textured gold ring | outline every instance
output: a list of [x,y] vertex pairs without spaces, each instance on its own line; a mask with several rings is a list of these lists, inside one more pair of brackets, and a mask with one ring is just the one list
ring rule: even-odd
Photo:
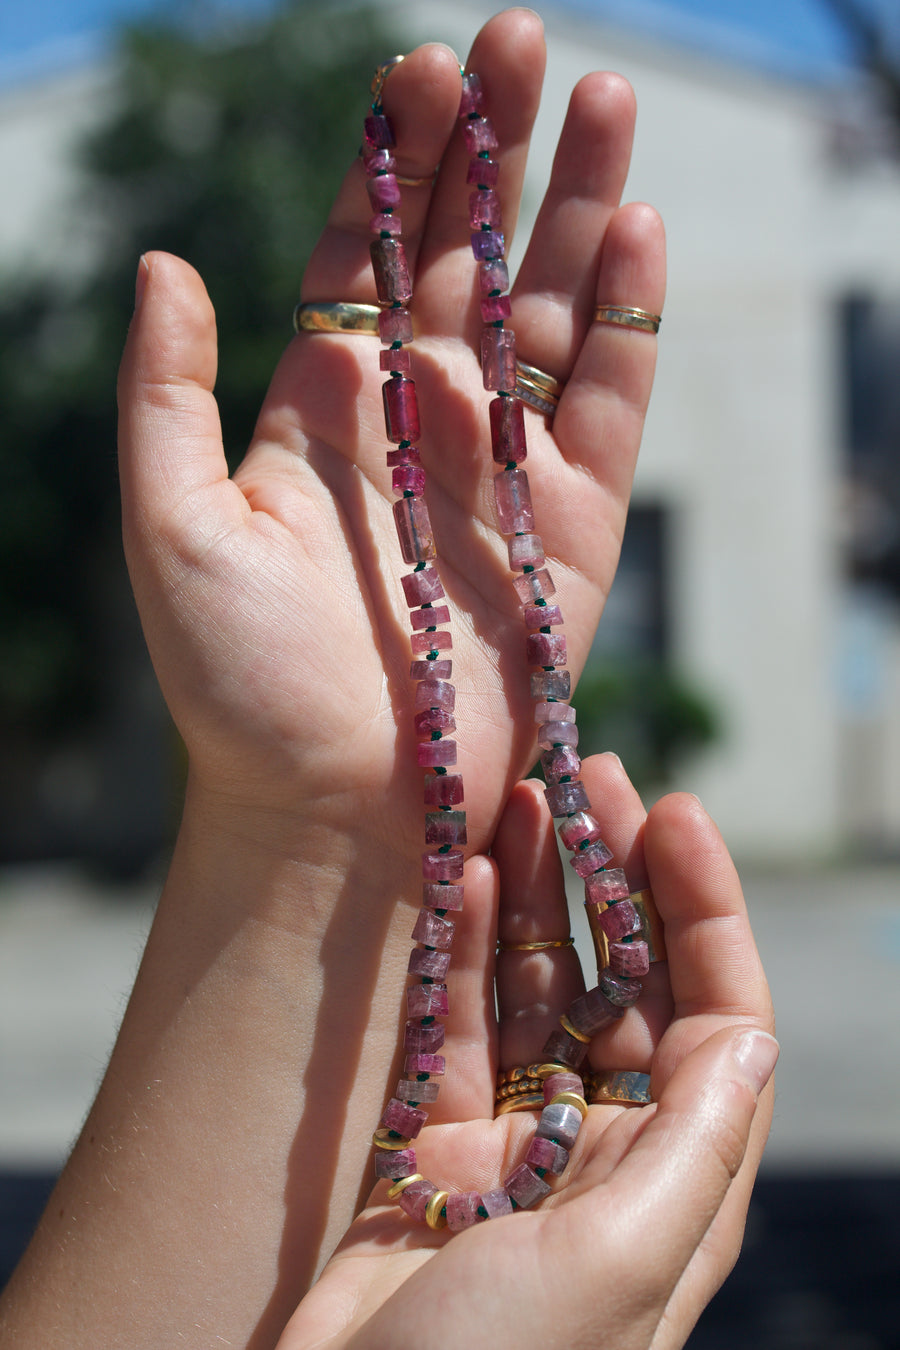
[[624,327],[654,334],[658,333],[661,322],[661,316],[636,307],[613,305],[601,305],[595,309],[594,322],[602,323]]
[[554,949],[564,949],[574,945],[574,938],[570,935],[564,939],[515,943],[497,942],[497,952],[521,951],[530,952]]
[[538,368],[528,365],[521,361],[516,361],[516,375],[515,396],[531,407],[547,416],[553,417],[564,389],[564,383]]
[[379,330],[378,322],[381,311],[378,305],[349,302],[301,302],[294,308],[293,323],[296,333],[342,333],[376,335]]

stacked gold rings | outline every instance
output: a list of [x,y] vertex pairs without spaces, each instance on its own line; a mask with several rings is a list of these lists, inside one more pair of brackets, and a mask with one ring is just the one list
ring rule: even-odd
[[594,322],[624,327],[653,334],[658,333],[661,322],[661,316],[636,307],[615,305],[600,305],[595,309]]
[[[570,1072],[562,1065],[533,1063],[527,1066],[516,1066],[498,1072],[495,1096],[495,1117],[522,1111],[540,1110],[544,1105],[543,1081],[553,1073]],[[602,1070],[594,1072],[587,1071],[582,1075],[585,1089],[585,1100],[591,1105],[647,1105],[651,1100],[649,1074],[631,1070]]]
[[564,384],[545,372],[521,361],[516,361],[516,376],[515,395],[524,403],[545,415],[552,417],[555,413],[564,389]]

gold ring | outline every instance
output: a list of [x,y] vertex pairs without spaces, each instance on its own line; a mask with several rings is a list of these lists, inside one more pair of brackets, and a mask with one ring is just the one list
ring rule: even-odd
[[495,1105],[495,1118],[505,1114],[523,1111],[538,1110],[542,1109],[544,1105],[544,1093],[540,1091],[516,1096],[505,1099]]
[[648,311],[635,307],[612,305],[601,305],[596,308],[594,318],[595,322],[620,326],[654,334],[658,333],[661,322],[661,317]]
[[373,104],[379,105],[382,91],[386,79],[393,69],[405,59],[405,54],[397,54],[376,68],[370,86],[370,91],[373,97]]
[[564,383],[538,368],[528,365],[521,361],[516,361],[516,375],[515,396],[531,407],[547,416],[552,417],[556,411],[559,401],[564,389]]
[[652,1100],[650,1090],[650,1075],[636,1071],[614,1070],[595,1072],[586,1084],[586,1089],[590,1094],[590,1104],[646,1105]]
[[497,952],[512,951],[524,951],[528,952],[567,948],[574,945],[574,939],[571,935],[561,940],[536,941],[532,942],[513,943],[497,942]]
[[434,184],[437,173],[437,168],[430,175],[416,178],[395,174],[396,181],[399,185],[411,187],[431,186]]
[[[637,913],[640,923],[640,931],[634,935],[647,943],[650,964],[667,960],[663,923],[660,917],[650,888],[645,888],[629,895],[628,899]],[[609,906],[586,903],[585,907],[596,955],[598,972],[609,966],[609,945],[607,937],[600,924],[600,917]]]
[[295,307],[293,315],[294,332],[328,333],[377,334],[380,309],[377,305],[348,302],[302,302]]

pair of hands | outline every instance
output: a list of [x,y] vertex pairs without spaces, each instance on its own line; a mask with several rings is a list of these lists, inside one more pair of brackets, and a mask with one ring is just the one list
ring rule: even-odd
[[[212,391],[216,360],[214,318],[200,280],[185,263],[155,253],[141,265],[138,305],[121,372],[121,462],[126,550],[146,635],[163,690],[190,753],[189,804],[210,834],[335,873],[365,858],[384,913],[417,896],[421,803],[409,712],[408,645],[391,512],[377,361],[368,339],[310,336],[294,340],[275,374],[245,461],[229,479]],[[634,887],[650,882],[666,926],[669,965],[655,967],[639,1006],[590,1047],[593,1064],[651,1070],[655,1105],[638,1111],[592,1107],[564,1182],[539,1211],[485,1224],[453,1240],[412,1224],[377,1190],[283,1333],[279,1347],[416,1345],[439,1322],[443,1344],[678,1346],[735,1257],[769,1112],[756,1099],[774,1064],[774,1042],[748,1029],[770,1027],[771,1011],[734,870],[714,827],[693,798],[667,798],[647,816],[614,756],[587,761],[583,776],[610,844]],[[530,1117],[492,1118],[494,1064],[530,1063],[581,980],[571,952],[498,957],[499,1020],[493,1014],[494,943],[564,934],[568,927],[551,825],[535,784],[516,784],[534,755],[521,621],[491,503],[464,178],[465,153],[454,133],[460,81],[455,56],[438,45],[412,53],[388,78],[383,100],[397,130],[399,173],[419,179],[441,164],[434,186],[405,189],[404,238],[415,278],[416,364],[431,515],[453,612],[454,672],[471,844],[465,911],[454,956],[447,1081],[418,1148],[421,1170],[439,1185],[472,1190],[494,1184],[523,1155]],[[618,76],[591,75],[575,88],[547,192],[512,295],[519,355],[567,382],[552,429],[529,413],[529,471],[540,533],[563,601],[572,673],[580,671],[615,570],[654,361],[654,338],[591,323],[597,302],[663,309],[664,249],[661,225],[650,207],[621,205],[633,130],[634,98]],[[501,142],[503,218],[511,235],[545,60],[539,21],[532,12],[510,10],[485,25],[470,54]],[[357,163],[351,167],[304,280],[303,299],[372,301],[367,200]],[[282,888],[265,902],[267,923],[299,924]],[[312,934],[330,932],[314,903],[303,918]],[[368,1068],[389,1089],[389,1058]],[[405,959],[385,941],[384,962]]]

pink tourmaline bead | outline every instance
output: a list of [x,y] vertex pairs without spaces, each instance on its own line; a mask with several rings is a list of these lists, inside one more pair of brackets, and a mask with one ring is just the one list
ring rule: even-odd
[[540,1168],[554,1175],[561,1175],[564,1171],[569,1159],[569,1151],[563,1147],[535,1134],[532,1140],[524,1161],[535,1169]]
[[[505,247],[504,235],[498,231],[490,230],[481,230],[470,234],[471,245],[474,258],[479,261],[502,257]],[[490,388],[495,386],[485,385]]]
[[560,1027],[553,1031],[545,1043],[541,1053],[543,1061],[565,1065],[577,1071],[587,1056],[588,1046],[579,1041]]
[[[526,470],[512,469],[495,474],[493,487],[499,526],[502,534],[528,533],[534,530],[534,515]],[[551,588],[548,594],[552,595],[555,588]],[[542,597],[538,594],[535,599]]]
[[570,864],[580,877],[585,878],[606,865],[612,858],[612,852],[600,839],[585,847],[575,852],[569,860]]
[[391,1151],[378,1149],[375,1154],[375,1177],[397,1180],[414,1174],[417,1169],[415,1152],[410,1149]]
[[416,1079],[400,1079],[395,1092],[396,1098],[404,1102],[432,1103],[438,1099],[440,1086],[437,1082],[427,1081],[420,1081]]
[[492,188],[474,190],[469,197],[469,222],[471,227],[475,229],[485,226],[498,230],[502,229],[502,222],[500,202],[498,195]]
[[614,942],[609,945],[609,967],[615,974],[630,977],[639,977],[649,973],[649,951],[646,941]]
[[382,390],[387,439],[396,443],[407,440],[415,442],[419,440],[421,432],[415,382],[403,375],[389,378],[383,385]]
[[563,621],[562,611],[558,605],[538,605],[525,605],[523,615],[526,628],[530,630],[561,625]]
[[540,724],[550,722],[567,722],[574,723],[576,719],[575,710],[571,705],[557,701],[539,701],[535,704],[534,717],[535,723]]
[[372,240],[370,244],[370,252],[377,295],[380,302],[386,305],[392,305],[398,302],[402,304],[412,297],[412,288],[403,242],[396,237],[384,238],[380,237]]
[[395,494],[401,497],[405,492],[410,491],[419,496],[424,492],[426,477],[425,471],[420,466],[409,465],[395,467],[392,471],[392,487]]
[[445,733],[454,731],[456,727],[455,718],[450,714],[440,709],[428,708],[414,716],[414,729],[417,735],[428,735],[435,730]]
[[599,988],[595,988],[578,997],[568,1009],[567,1016],[572,1025],[583,1035],[592,1036],[604,1027],[621,1018],[624,1014],[624,1009],[613,1005],[606,997]]
[[366,179],[366,187],[372,207],[377,212],[382,212],[400,205],[401,197],[400,189],[396,177],[391,173],[384,173]]
[[423,497],[403,497],[393,504],[393,514],[403,561],[409,564],[425,561],[435,556],[435,545],[426,503]]
[[427,950],[422,948],[415,948],[411,950],[408,966],[408,973],[420,977],[426,977],[442,982],[446,977],[450,964],[450,953]]
[[379,368],[383,371],[400,374],[407,374],[411,369],[410,352],[404,348],[397,348],[391,347],[379,352]]
[[446,1203],[447,1225],[450,1230],[456,1232],[461,1231],[483,1220],[483,1216],[478,1214],[478,1208],[481,1204],[481,1195],[475,1192],[454,1192],[449,1195]]
[[554,746],[559,745],[577,746],[579,739],[578,729],[575,723],[554,721],[542,724],[538,730],[538,745],[543,749],[548,750]]
[[637,1001],[640,995],[642,987],[640,981],[617,975],[608,967],[601,972],[599,979],[598,986],[612,1004],[622,1008],[627,1008]]
[[544,1080],[544,1100],[546,1104],[560,1092],[572,1092],[584,1098],[584,1086],[583,1081],[579,1075],[572,1073],[559,1073],[551,1075]]
[[457,762],[457,743],[451,739],[443,738],[437,741],[421,742],[417,745],[417,763],[419,767],[428,768],[451,766]]
[[463,122],[463,131],[466,145],[470,155],[477,155],[483,152],[491,152],[497,149],[499,145],[491,120],[483,115]]
[[563,670],[533,673],[530,678],[530,687],[531,697],[535,699],[555,699],[559,701],[567,701],[571,693],[571,679],[570,672]]
[[527,1208],[537,1203],[550,1193],[550,1186],[526,1163],[522,1163],[504,1180],[504,1187],[512,1200],[521,1208]]
[[614,903],[610,902],[606,908],[600,911],[597,917],[598,924],[609,941],[614,942],[641,931],[641,920],[637,909],[627,896]]
[[581,1113],[576,1107],[561,1103],[549,1103],[543,1108],[536,1131],[537,1137],[553,1140],[561,1147],[570,1151],[573,1148],[582,1124],[583,1118]]
[[433,651],[448,650],[452,649],[452,635],[446,630],[441,631],[414,633],[410,636],[412,653],[418,655]]
[[369,230],[375,234],[387,234],[393,236],[398,236],[402,234],[402,220],[398,215],[390,213],[377,213],[369,220]]
[[513,393],[516,382],[516,353],[515,336],[512,330],[489,326],[482,329],[481,346],[481,357],[484,388],[488,390],[506,391]]
[[404,1073],[408,1075],[422,1073],[440,1076],[445,1073],[446,1062],[444,1056],[429,1054],[414,1054],[405,1056],[404,1065]]
[[[521,570],[525,567],[541,567],[545,561],[545,557],[541,537],[535,534],[519,534],[511,537],[508,541],[508,549],[509,565],[511,570]],[[542,662],[540,664],[557,664]]]
[[571,814],[576,810],[590,810],[590,802],[583,784],[579,779],[569,782],[561,782],[548,786],[544,794],[552,817],[559,817]]
[[547,599],[555,593],[555,585],[547,568],[538,571],[525,573],[513,578],[513,585],[515,589],[520,603],[523,607],[540,599]]
[[463,875],[464,855],[462,851],[457,849],[452,849],[446,852],[439,852],[427,851],[422,854],[422,871],[423,879],[429,881],[460,881]]
[[386,454],[386,462],[388,467],[395,467],[407,464],[419,465],[421,461],[419,449],[412,445],[407,445],[389,449]]
[[591,814],[582,811],[574,814],[566,819],[558,828],[559,835],[566,849],[574,850],[584,841],[593,842],[601,838],[601,830],[598,822]]
[[548,785],[556,785],[562,778],[570,779],[577,778],[581,767],[581,760],[574,749],[568,746],[561,746],[545,751],[540,757],[540,762]]
[[392,306],[381,311],[378,320],[380,337],[382,344],[388,346],[394,342],[409,343],[413,341],[413,328],[411,312],[408,308],[401,306]]
[[463,845],[467,843],[466,813],[462,811],[440,811],[427,813],[425,819],[425,842],[431,845]]
[[450,622],[450,612],[448,606],[428,606],[411,612],[410,617],[411,626],[414,630],[418,630]]
[[477,268],[481,295],[486,295],[493,291],[503,292],[509,289],[509,273],[508,266],[505,260],[501,258],[483,260],[478,263]]
[[481,157],[475,157],[469,161],[466,178],[466,183],[471,186],[476,186],[488,188],[495,187],[499,180],[499,163],[492,159]]
[[413,984],[407,990],[407,1013],[410,1018],[430,1016],[447,1016],[449,1011],[449,1002],[447,986],[443,984]]
[[424,805],[432,807],[457,805],[464,800],[464,787],[462,775],[458,774],[443,774],[439,775],[426,775],[424,781]]
[[495,462],[503,464],[512,462],[521,463],[526,457],[527,451],[522,402],[516,398],[498,396],[490,402],[489,409],[492,449],[492,455]]
[[391,1098],[386,1107],[380,1121],[380,1126],[411,1139],[416,1137],[427,1120],[427,1113],[395,1098]]
[[455,925],[453,921],[437,915],[431,910],[423,907],[420,911],[412,935],[413,940],[442,951],[449,950],[452,946],[455,930]]
[[396,143],[392,124],[389,118],[383,114],[369,114],[364,121],[364,138],[366,146],[372,148],[393,148]]
[[509,296],[487,296],[480,301],[480,311],[483,322],[490,324],[508,319],[511,315],[511,302]]
[[464,894],[464,885],[456,884],[423,883],[423,904],[429,908],[453,911],[458,911],[463,908]]
[[480,78],[476,72],[467,72],[462,75],[462,91],[458,114],[460,118],[480,113],[483,103],[483,91]]
[[624,870],[620,868],[613,868],[605,871],[591,878],[586,884],[586,902],[608,905],[616,901],[628,899],[630,893]]
[[455,686],[447,681],[439,680],[422,680],[417,686],[414,699],[414,705],[416,709],[436,708],[448,712],[453,712],[455,705]]
[[424,1178],[420,1181],[413,1182],[403,1190],[398,1198],[398,1206],[416,1222],[424,1222],[428,1203],[432,1195],[436,1192],[437,1188],[433,1183]]
[[366,175],[370,177],[380,173],[393,173],[396,168],[396,161],[388,148],[369,148],[364,151],[361,156]]
[[508,1192],[501,1186],[490,1191],[482,1193],[482,1204],[488,1215],[489,1219],[497,1218],[514,1212]]
[[546,634],[538,632],[528,634],[526,638],[526,660],[528,664],[547,666],[558,666],[565,665],[567,658],[567,648],[566,639],[563,634]]
[[405,1028],[403,1045],[405,1050],[410,1053],[436,1053],[444,1044],[446,1029],[443,1023],[435,1022],[424,1026],[415,1021],[407,1021]]
[[435,660],[427,659],[413,660],[410,665],[410,678],[415,681],[438,680],[449,680],[452,673],[452,661],[448,659]]

